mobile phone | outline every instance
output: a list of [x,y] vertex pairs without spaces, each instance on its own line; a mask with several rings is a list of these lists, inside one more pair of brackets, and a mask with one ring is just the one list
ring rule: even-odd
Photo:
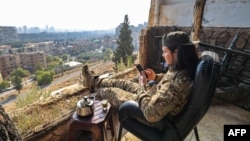
[[[140,64],[137,64],[136,66],[137,70],[141,73],[143,70],[144,72],[144,70]],[[145,72],[145,76],[148,77],[146,73]]]
[[141,73],[143,71],[144,71],[141,65],[139,64],[136,65],[137,70]]

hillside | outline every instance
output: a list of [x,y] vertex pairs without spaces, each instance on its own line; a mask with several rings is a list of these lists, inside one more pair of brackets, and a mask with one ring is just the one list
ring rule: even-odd
[[[79,82],[80,76],[79,78],[80,72],[81,72],[81,68],[75,68],[77,69],[66,71],[63,75],[61,74],[57,75],[59,76],[55,76],[54,81],[58,80],[59,78],[64,76],[67,78],[70,74],[77,73],[79,74],[79,75],[78,75],[74,77],[68,77],[69,79],[65,81],[59,82],[53,84],[53,83],[48,86],[46,86],[46,89],[51,89],[49,90],[54,91]],[[113,72],[113,62],[109,61],[107,62],[97,62],[89,64],[91,70],[93,70],[96,74],[111,73]],[[8,98],[8,97],[21,95],[26,93],[31,90],[32,86],[30,83],[29,85],[25,85],[21,91],[20,90],[20,94],[18,94],[18,91],[14,91],[8,94],[9,95],[0,96],[0,100],[4,100]],[[15,108],[15,103],[13,102],[12,102],[2,105],[7,113],[11,111]]]

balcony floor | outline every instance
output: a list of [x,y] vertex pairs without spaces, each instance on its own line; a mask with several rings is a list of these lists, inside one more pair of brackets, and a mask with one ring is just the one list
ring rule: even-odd
[[[225,104],[214,102],[213,103],[206,114],[197,126],[200,139],[200,140],[209,141],[223,141],[224,135],[224,125],[246,124],[250,125],[250,112],[243,109],[230,104]],[[140,141],[140,140],[124,129],[123,130],[123,134],[122,141]],[[195,136],[193,130],[186,138],[184,141],[196,141]],[[116,117],[115,119],[116,133],[118,135],[119,122]],[[109,139],[112,140],[110,136],[110,132],[108,132]]]
[[[250,112],[230,104],[225,104],[213,102],[213,103],[206,114],[197,126],[200,139],[200,140],[207,141],[223,141],[224,135],[224,125],[246,124],[250,125]],[[122,141],[142,141],[130,133],[123,129],[122,136]],[[196,141],[195,136],[193,130],[186,138],[184,141]],[[119,124],[118,118],[116,113],[114,119],[116,131],[116,136],[118,136]],[[108,138],[108,141],[114,141],[111,136],[110,132],[108,130],[107,134]]]

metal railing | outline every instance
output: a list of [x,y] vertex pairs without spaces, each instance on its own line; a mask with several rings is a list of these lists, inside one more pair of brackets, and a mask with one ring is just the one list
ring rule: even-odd
[[221,63],[221,75],[224,76],[228,77],[232,79],[237,83],[241,83],[240,82],[250,85],[250,50],[245,49],[243,48],[242,50],[238,50],[235,48],[235,44],[237,41],[238,37],[238,33],[237,33],[234,38],[232,42],[228,48],[220,47],[221,46],[216,46],[200,42],[199,44],[199,48],[201,51],[206,50],[212,50],[218,53],[220,57]]

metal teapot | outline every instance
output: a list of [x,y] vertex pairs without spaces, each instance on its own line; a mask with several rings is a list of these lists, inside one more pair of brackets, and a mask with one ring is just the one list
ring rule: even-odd
[[78,101],[77,104],[76,109],[77,115],[83,117],[93,114],[94,110],[94,105],[95,97],[92,97],[84,96],[84,98]]

